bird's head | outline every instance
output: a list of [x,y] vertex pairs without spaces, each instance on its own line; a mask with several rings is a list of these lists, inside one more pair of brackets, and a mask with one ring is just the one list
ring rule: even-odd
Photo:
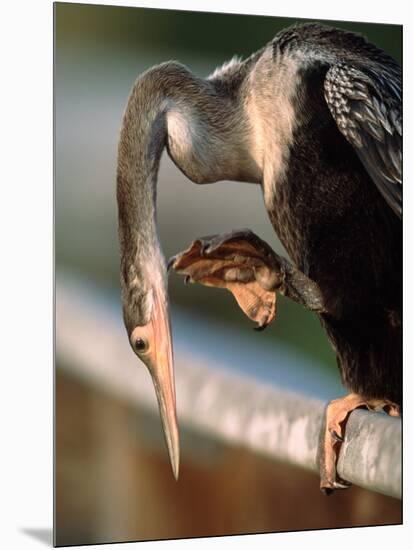
[[179,438],[176,414],[176,402],[174,382],[173,352],[166,282],[166,273],[163,260],[156,263],[144,261],[141,269],[132,268],[133,277],[122,281],[122,295],[124,320],[133,352],[147,367],[152,378],[158,403],[167,446],[174,476],[177,480],[179,468]]

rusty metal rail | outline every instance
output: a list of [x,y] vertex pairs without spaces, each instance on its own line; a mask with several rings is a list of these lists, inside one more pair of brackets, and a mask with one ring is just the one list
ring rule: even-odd
[[[188,427],[231,444],[244,446],[273,458],[316,472],[316,450],[325,401],[254,379],[216,365],[212,367],[199,350],[195,352],[177,350],[176,357],[176,379],[178,418],[182,428]],[[137,360],[128,346],[119,311],[107,304],[104,293],[91,295],[77,284],[69,283],[58,276],[56,294],[56,355],[63,365],[67,365],[80,376],[136,405],[143,406],[157,414],[157,406],[149,375],[144,367],[139,368]],[[342,447],[338,467],[339,474],[345,479],[365,488],[401,499],[401,420],[381,414],[359,410],[352,413],[347,426],[346,440]]]

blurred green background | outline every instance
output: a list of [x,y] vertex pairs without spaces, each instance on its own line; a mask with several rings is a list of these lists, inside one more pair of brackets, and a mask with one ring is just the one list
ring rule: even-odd
[[[115,182],[117,145],[122,114],[132,85],[139,74],[155,64],[175,58],[200,76],[206,76],[234,55],[248,56],[273,38],[277,31],[294,23],[297,19],[72,4],[55,3],[55,236],[56,270],[89,282],[115,296],[120,310]],[[164,153],[159,176],[158,195],[158,216],[161,241],[166,257],[186,248],[195,237],[248,226],[278,251],[285,254],[267,218],[259,186],[223,181],[209,186],[196,186],[184,177]],[[239,310],[228,292],[192,285],[184,286],[181,279],[173,275],[170,280],[170,296],[172,308],[208,319],[212,327],[230,325],[239,331],[240,339],[259,345],[282,346],[303,357],[303,364],[315,364],[329,376],[339,380],[335,358],[316,317],[290,301],[280,298],[277,319],[273,325],[260,335],[251,330],[252,324]],[[61,472],[58,468],[57,487],[61,543],[73,543],[158,537],[217,533],[216,524],[198,530],[162,531],[158,523],[152,530],[128,531],[125,526],[125,536],[110,534],[98,535],[99,529],[78,528],[70,519],[84,515],[83,507],[86,498],[69,492],[66,465]],[[68,433],[67,423],[58,421],[70,416],[70,400],[81,401],[90,389],[78,388],[60,372],[58,363],[57,434],[58,462],[73,461],[72,450],[83,445],[79,440],[66,445]],[[400,61],[402,40],[401,26],[324,21],[332,25],[362,33]],[[227,521],[226,528],[218,529],[220,533],[317,527],[318,523],[268,524],[251,527],[245,519]],[[78,485],[83,457],[72,473],[72,483]],[[390,516],[377,516],[375,522],[398,518],[399,508]],[[327,520],[320,526],[340,524],[337,514],[329,524]],[[353,525],[357,523],[354,518],[343,523]],[[69,503],[84,502],[72,509]]]

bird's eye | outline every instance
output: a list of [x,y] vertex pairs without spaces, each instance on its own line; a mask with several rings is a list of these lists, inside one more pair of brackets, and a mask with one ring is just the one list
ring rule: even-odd
[[147,341],[140,337],[135,340],[135,348],[137,352],[141,353],[147,350],[148,344],[147,346]]

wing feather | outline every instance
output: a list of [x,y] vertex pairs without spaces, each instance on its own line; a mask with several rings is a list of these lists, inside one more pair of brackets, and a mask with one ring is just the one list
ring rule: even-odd
[[324,85],[325,99],[339,130],[354,148],[368,173],[391,208],[401,218],[402,206],[402,133],[401,110],[401,76],[394,71],[380,74],[377,70],[369,68],[362,69],[344,64],[336,64],[327,71]]

